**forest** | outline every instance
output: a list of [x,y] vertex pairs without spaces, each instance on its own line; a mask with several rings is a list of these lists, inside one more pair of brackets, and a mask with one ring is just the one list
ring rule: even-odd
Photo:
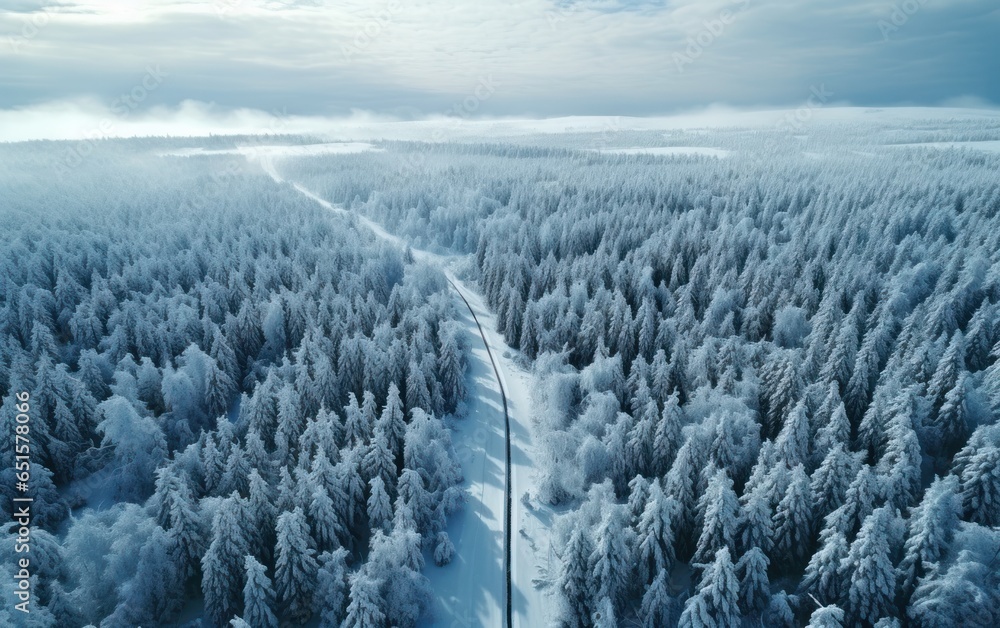
[[[245,165],[243,158],[172,160],[146,154],[137,143],[101,145],[80,167],[65,172],[58,152],[46,143],[3,146],[0,219],[9,243],[0,253],[0,425],[13,435],[18,391],[31,393],[31,549],[35,603],[29,615],[15,614],[12,588],[6,586],[0,624],[51,627],[173,625],[201,616],[205,625],[278,626],[280,619],[317,625],[413,625],[426,608],[428,583],[421,572],[427,547],[442,565],[451,558],[444,520],[463,502],[454,450],[442,419],[462,403],[465,356],[442,275],[342,221]],[[13,438],[0,440],[3,512],[14,511]],[[4,539],[0,574],[13,583],[15,544]]]
[[918,142],[995,140],[1000,132],[994,121],[952,122],[942,128],[920,121],[896,126],[850,122],[814,126],[804,136],[779,127],[749,134],[741,129],[686,134],[612,133],[616,146],[686,145],[722,147],[727,157],[602,154],[610,134],[459,144],[387,143],[383,153],[292,160],[285,170],[332,201],[339,202],[426,246],[464,253],[508,343],[534,366],[537,428],[543,442],[536,498],[565,510],[554,530],[562,565],[550,583],[559,626],[731,626],[993,626],[1000,620],[1000,230],[1000,155],[960,146],[945,150],[905,146]]
[[[1000,140],[996,119],[861,121],[851,119],[801,127],[583,131],[426,142],[380,139],[367,151],[259,159],[259,144],[320,144],[322,138],[154,138],[101,142],[80,165],[67,169],[59,142],[0,145],[0,225],[10,243],[0,250],[0,429],[15,433],[19,391],[31,393],[32,587],[37,605],[25,621],[8,586],[0,606],[0,626],[339,626],[373,628],[434,625],[431,571],[463,559],[449,535],[459,511],[478,508],[454,442],[479,383],[468,374],[473,353],[450,273],[481,294],[506,345],[493,350],[531,375],[532,490],[512,497],[549,514],[553,564],[531,583],[547,596],[545,625],[605,628],[997,626],[1000,622],[1000,155],[975,146]],[[15,510],[15,443],[0,437],[0,499],[5,514]],[[14,581],[16,526],[5,523],[0,578]],[[361,220],[370,220],[408,245],[382,239]],[[196,146],[217,152],[179,157],[170,151]],[[303,189],[347,212],[328,211]]]

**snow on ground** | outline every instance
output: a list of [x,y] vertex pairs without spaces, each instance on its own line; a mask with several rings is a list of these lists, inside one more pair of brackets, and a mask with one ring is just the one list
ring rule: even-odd
[[[466,417],[452,422],[454,445],[462,465],[467,501],[464,508],[450,519],[447,530],[456,549],[453,563],[439,568],[428,559],[425,573],[431,582],[435,600],[430,626],[503,626],[505,604],[504,523],[505,479],[505,430],[500,384],[506,392],[511,433],[512,518],[511,553],[513,627],[548,626],[546,592],[537,586],[554,565],[549,536],[552,513],[548,508],[526,505],[520,498],[525,494],[534,495],[534,450],[532,434],[529,375],[507,356],[514,354],[497,331],[496,320],[477,291],[458,278],[448,267],[456,258],[411,248],[414,259],[440,267],[466,302],[459,301],[460,321],[464,323],[469,350],[469,392]],[[291,183],[298,191],[335,213],[348,214],[379,237],[403,248],[408,244],[369,219],[326,201],[297,183]],[[468,307],[475,312],[498,367],[500,382],[496,379],[483,339]],[[270,156],[257,160],[273,179],[284,181]]]
[[250,145],[224,149],[186,148],[163,152],[160,156],[175,156],[182,157],[236,154],[240,154],[250,157],[266,156],[270,157],[287,156],[293,156],[297,157],[333,154],[350,154],[371,151],[379,151],[383,150],[365,142],[329,142],[324,143],[297,145]]
[[[771,128],[798,110],[784,109],[750,111],[721,107],[712,107],[705,110],[657,117],[599,116],[574,116],[543,119],[467,119],[455,117],[445,117],[416,121],[386,121],[353,123],[332,121],[327,129],[316,128],[316,132],[331,139],[371,140],[392,139],[441,142],[464,138],[497,138],[541,134],[582,133],[592,132],[603,133],[630,130],[690,130],[704,133],[716,128]],[[992,109],[974,109],[951,107],[899,107],[875,108],[824,106],[809,109],[811,122],[895,122],[920,120],[959,120],[1000,117],[1000,111]],[[803,108],[809,95],[807,91],[803,96]]]
[[716,148],[706,147],[646,147],[624,148],[590,149],[590,150],[606,154],[612,154],[633,155],[644,154],[666,156],[678,156],[703,155],[721,158],[729,155],[731,151]]
[[549,625],[552,602],[546,599],[545,591],[536,585],[554,570],[554,558],[550,545],[552,510],[533,503],[529,506],[521,498],[526,494],[530,496],[535,494],[535,451],[530,418],[532,414],[529,374],[508,358],[515,352],[508,347],[498,331],[494,314],[489,311],[480,295],[459,283],[459,287],[478,317],[496,359],[500,378],[507,395],[511,434],[512,491],[512,596],[513,626],[527,628]]
[[465,626],[503,626],[505,585],[504,532],[505,468],[505,441],[503,408],[500,390],[485,346],[470,312],[462,303],[459,318],[465,329],[465,341],[470,349],[467,379],[470,393],[464,417],[450,422],[453,440],[462,467],[467,500],[463,509],[449,520],[447,531],[456,549],[453,560],[448,566],[436,567],[430,559],[425,570],[435,595],[435,605],[428,625]]

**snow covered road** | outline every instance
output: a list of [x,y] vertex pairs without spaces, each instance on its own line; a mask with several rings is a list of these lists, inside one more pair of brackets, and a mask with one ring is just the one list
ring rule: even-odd
[[[441,568],[429,561],[424,571],[436,595],[429,626],[496,626],[535,627],[549,624],[545,594],[536,584],[553,562],[549,546],[549,518],[545,511],[528,507],[520,498],[532,490],[534,474],[529,375],[506,356],[514,355],[498,332],[494,316],[479,293],[455,276],[448,266],[453,258],[411,248],[414,258],[440,267],[448,278],[460,303],[460,321],[464,324],[469,357],[467,413],[464,418],[452,422],[453,441],[462,466],[467,500],[465,507],[449,520],[447,530],[456,550],[453,562]],[[363,216],[350,214],[351,218],[383,239],[404,248],[409,244]],[[275,155],[259,150],[252,158],[276,181],[284,182],[275,165]],[[347,209],[329,202],[296,183],[290,182],[301,193],[331,211],[349,215]],[[505,531],[509,534],[511,583],[508,603],[506,573]],[[508,441],[510,448],[510,527],[505,526],[508,475],[507,454]],[[509,442],[505,431],[509,420]],[[507,608],[512,614],[508,623]]]

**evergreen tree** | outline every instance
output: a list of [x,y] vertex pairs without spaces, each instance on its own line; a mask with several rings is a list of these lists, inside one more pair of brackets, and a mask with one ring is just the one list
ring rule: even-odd
[[329,495],[322,487],[315,485],[311,492],[311,499],[307,510],[316,547],[321,551],[336,549],[348,535],[341,513],[337,509]]
[[935,435],[941,439],[935,441],[934,450],[951,456],[962,447],[968,438],[969,430],[969,422],[967,402],[967,376],[963,372],[958,378],[954,386],[944,396],[943,402],[937,413],[934,425],[935,429]]
[[644,511],[650,495],[650,483],[643,475],[639,474],[634,476],[629,482],[627,504],[630,526],[633,528],[637,528],[641,516]]
[[765,487],[759,486],[749,492],[745,492],[741,499],[741,507],[737,539],[739,548],[746,552],[752,548],[757,547],[766,553],[771,551],[774,535],[772,513],[770,502],[765,493]]
[[843,609],[833,604],[817,608],[811,615],[807,628],[843,628],[845,619],[845,615]]
[[249,483],[249,492],[247,512],[248,527],[252,532],[253,538],[251,544],[252,553],[261,558],[270,558],[273,545],[272,537],[276,522],[277,512],[273,501],[271,488],[255,469],[250,470]]
[[270,580],[267,576],[265,567],[249,555],[245,558],[246,583],[243,589],[243,612],[242,617],[250,626],[265,628],[278,628],[278,621],[273,611],[275,595]]
[[236,492],[242,495],[247,494],[249,487],[248,481],[249,477],[250,467],[246,454],[240,446],[236,445],[232,447],[226,463],[225,469],[219,481],[219,492],[226,494]]
[[376,475],[369,481],[369,497],[367,503],[367,511],[369,526],[371,530],[381,530],[385,533],[389,533],[392,523],[393,515],[391,499],[386,490],[382,478]]
[[679,555],[690,555],[693,539],[695,524],[697,466],[695,447],[689,439],[681,447],[664,481],[664,492],[675,499],[678,506],[674,528],[677,532],[676,537]]
[[594,628],[617,628],[618,624],[614,604],[609,597],[603,597],[598,600],[596,609],[592,617]]
[[221,625],[240,612],[242,601],[242,592],[245,582],[245,558],[248,553],[250,544],[244,532],[245,505],[238,495],[234,494],[222,501],[212,524],[212,541],[201,561],[203,574],[202,581],[202,590],[205,600],[206,615],[217,625]]
[[631,550],[624,534],[628,529],[626,510],[623,506],[608,506],[596,535],[596,545],[590,559],[591,569],[595,584],[595,593],[598,599],[609,598],[616,607],[625,599],[627,582],[632,563]]
[[348,552],[343,547],[331,552],[325,552],[320,555],[318,561],[320,566],[317,575],[317,584],[315,600],[316,611],[322,628],[337,628],[343,619],[347,602],[349,588],[347,560]]
[[415,409],[431,410],[433,406],[430,389],[427,380],[427,374],[425,374],[417,360],[411,359],[407,368],[406,383],[406,408],[410,413]]
[[888,441],[885,453],[878,466],[883,477],[883,494],[889,504],[898,509],[904,510],[910,507],[918,496],[921,488],[921,475],[922,453],[918,437],[913,427],[910,414],[893,413],[887,433]]
[[961,512],[961,503],[957,493],[958,483],[954,475],[943,478],[937,478],[926,492],[920,504],[912,511],[909,523],[909,530],[904,549],[904,556],[900,566],[903,577],[902,588],[905,597],[911,595],[919,580],[935,567],[942,558],[958,525]]
[[853,622],[873,623],[881,618],[892,614],[896,589],[896,573],[891,560],[889,540],[891,517],[888,508],[882,507],[875,510],[865,519],[857,538],[851,546],[848,555],[841,564],[849,583],[847,594],[847,610]]
[[792,470],[792,480],[774,515],[774,549],[776,558],[789,565],[797,564],[808,555],[812,525],[811,499],[809,481],[802,465],[800,464]]
[[736,574],[740,582],[739,595],[739,605],[742,612],[746,614],[761,612],[766,605],[770,594],[770,586],[767,574],[767,570],[770,562],[765,553],[758,547],[750,547],[741,557],[736,565]]
[[561,620],[571,628],[580,628],[588,625],[593,597],[593,590],[591,584],[589,566],[590,557],[593,552],[591,541],[586,531],[578,526],[574,528],[564,554],[561,570],[557,582],[557,588],[562,598],[564,610]]
[[368,575],[363,570],[352,575],[350,579],[350,599],[344,624],[344,628],[383,628],[386,618],[381,608],[383,603],[380,591],[381,582]]
[[664,495],[658,482],[652,482],[650,490],[650,494],[639,520],[637,528],[638,543],[637,548],[637,570],[640,582],[646,584],[655,578],[658,573],[671,570],[674,562],[674,536],[672,528],[676,505],[673,499]]
[[763,615],[762,623],[764,626],[780,628],[793,628],[797,625],[795,619],[795,614],[792,608],[791,603],[793,600],[783,589],[773,594],[770,599],[768,606]]
[[656,576],[651,584],[647,587],[642,599],[640,614],[643,628],[657,628],[670,625],[673,615],[674,599],[670,596],[668,586],[668,570],[661,570]]
[[434,547],[433,555],[435,564],[440,567],[450,563],[455,553],[455,548],[446,531],[439,531],[437,535]]
[[863,522],[873,510],[881,492],[878,478],[870,465],[863,465],[849,486],[843,504],[827,516],[825,523],[827,528],[841,532],[848,539],[853,538]]
[[681,429],[682,421],[682,413],[676,393],[666,397],[663,403],[663,408],[656,426],[652,442],[652,474],[661,476],[667,473],[676,455],[678,449],[682,443]]
[[927,394],[935,408],[939,408],[944,404],[947,393],[955,388],[959,381],[961,373],[965,368],[964,356],[965,352],[964,338],[960,331],[956,331],[950,341],[946,350],[939,361],[932,377],[927,386]]
[[720,469],[713,474],[706,491],[699,501],[698,508],[703,514],[703,525],[694,556],[694,563],[709,563],[720,548],[729,548],[730,552],[734,548],[740,511],[738,500],[732,487],[733,483],[724,470]]
[[398,460],[401,456],[406,428],[402,404],[398,387],[393,382],[389,388],[386,401],[379,418],[378,425],[386,436],[389,448]]
[[709,628],[735,626],[740,624],[740,610],[738,604],[740,592],[740,585],[727,547],[722,547],[717,551],[713,562],[706,567],[699,584],[698,591],[687,601],[678,626],[691,628],[704,627]]
[[117,626],[127,626],[158,623],[171,621],[183,606],[183,577],[170,555],[173,551],[172,542],[161,527],[155,527],[153,533],[143,545],[139,553],[135,574],[122,584],[118,597],[119,603],[113,614],[102,622],[102,625]]
[[979,449],[971,458],[961,475],[961,487],[963,504],[966,517],[971,521],[988,526],[1000,525],[1000,446],[987,446]]
[[850,446],[851,425],[842,401],[836,391],[832,390],[830,394],[836,396],[836,404],[833,408],[825,425],[821,426],[817,431],[813,450],[820,456],[824,456],[839,445],[846,450]]
[[776,456],[791,468],[801,464],[807,464],[809,460],[809,419],[804,401],[799,401],[790,412],[775,441]]
[[438,361],[438,369],[445,395],[445,409],[449,412],[453,412],[461,400],[465,398],[465,372],[466,368],[463,349],[460,340],[459,332],[457,326],[447,326],[440,331],[441,343]]
[[856,474],[856,459],[847,452],[842,444],[838,444],[829,450],[819,467],[813,472],[810,483],[811,501],[815,518],[818,519],[825,516],[842,505],[852,477]]
[[776,436],[784,423],[786,416],[799,396],[802,383],[792,359],[783,351],[774,351],[768,357],[762,369],[761,376],[761,389],[762,395],[760,401],[761,412],[764,422],[763,436],[768,437]]
[[374,426],[366,424],[365,417],[354,393],[350,393],[348,404],[344,407],[344,411],[346,419],[345,426],[346,447],[352,447],[366,443],[371,435],[371,431]]
[[395,491],[396,468],[393,454],[389,447],[388,440],[381,428],[377,426],[370,446],[362,461],[362,468],[364,472],[364,477],[370,480],[378,476],[382,481],[383,488],[388,491]]
[[847,557],[849,549],[846,539],[842,533],[835,531],[824,535],[821,546],[811,557],[799,587],[800,591],[812,595],[822,603],[829,604],[838,601],[844,591],[842,580],[843,574],[842,565]]
[[318,566],[314,557],[315,553],[305,516],[298,506],[294,511],[282,513],[278,518],[276,528],[277,538],[275,550],[275,582],[278,595],[286,616],[294,621],[305,622],[311,614],[313,597],[315,591]]
[[340,486],[343,490],[346,497],[346,509],[342,511],[344,519],[348,526],[354,526],[361,523],[366,512],[365,485],[358,468],[360,461],[357,448],[347,451],[344,458],[336,467],[336,472]]

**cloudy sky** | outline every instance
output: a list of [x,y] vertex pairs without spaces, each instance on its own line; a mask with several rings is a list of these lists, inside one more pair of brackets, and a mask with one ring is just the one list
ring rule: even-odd
[[454,113],[483,116],[653,115],[718,104],[740,107],[797,106],[819,85],[838,102],[860,105],[999,104],[1000,4],[995,0],[289,0],[0,0],[0,112],[54,112],[79,107],[109,110],[120,117],[161,110],[262,110],[304,116],[378,115],[405,119]]

